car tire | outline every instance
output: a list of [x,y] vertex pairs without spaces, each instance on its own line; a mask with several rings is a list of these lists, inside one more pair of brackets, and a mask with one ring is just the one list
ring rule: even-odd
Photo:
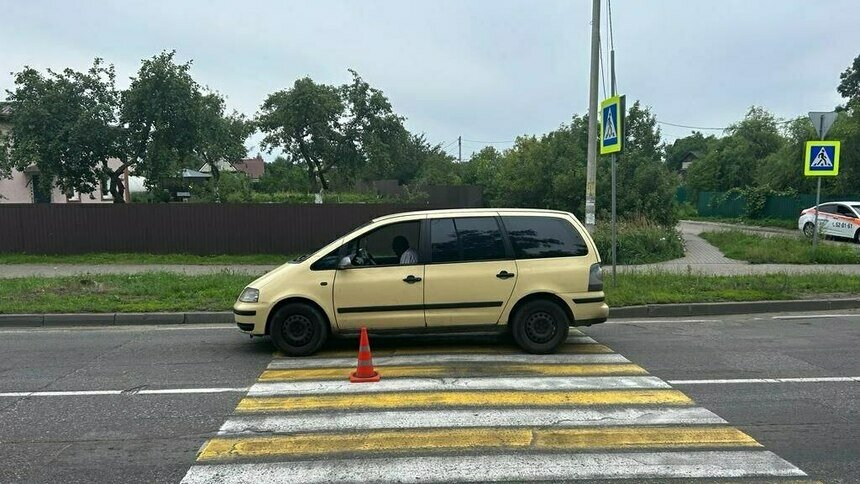
[[803,229],[803,233],[808,237],[812,238],[814,235],[814,224],[810,222],[808,222],[804,225]]
[[330,330],[327,320],[316,308],[303,303],[295,303],[282,306],[273,314],[269,329],[270,335],[275,345],[280,351],[289,356],[307,356],[316,352],[327,341]]
[[859,229],[855,232],[854,239],[853,237],[854,242],[860,244],[860,229]]
[[535,300],[527,303],[517,310],[512,320],[511,331],[513,337],[518,346],[530,354],[545,354],[554,352],[558,347],[566,341],[568,335],[570,322],[566,313],[557,303],[547,300]]

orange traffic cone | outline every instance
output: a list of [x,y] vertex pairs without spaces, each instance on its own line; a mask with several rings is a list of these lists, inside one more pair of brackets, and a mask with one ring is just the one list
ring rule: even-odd
[[374,370],[368,336],[366,327],[361,327],[360,338],[360,343],[358,355],[357,369],[350,374],[350,382],[354,383],[367,382],[376,382],[380,381],[381,376]]

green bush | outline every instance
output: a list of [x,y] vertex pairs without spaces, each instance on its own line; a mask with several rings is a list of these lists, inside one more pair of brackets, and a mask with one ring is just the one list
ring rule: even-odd
[[[684,257],[684,249],[683,240],[679,231],[673,227],[666,227],[643,220],[620,222],[617,229],[617,250],[618,264],[644,264],[665,261]],[[611,263],[611,227],[609,223],[603,223],[596,228],[594,239],[603,262],[605,265]]]
[[[328,192],[323,195],[323,203],[397,203],[399,200],[393,198],[380,196],[373,193],[347,192]],[[268,193],[252,192],[250,196],[250,201],[254,203],[301,203],[303,204],[314,203],[315,198],[315,194],[311,193],[293,192],[280,192]]]

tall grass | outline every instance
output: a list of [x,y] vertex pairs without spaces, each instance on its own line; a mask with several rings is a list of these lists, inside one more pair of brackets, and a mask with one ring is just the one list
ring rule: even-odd
[[[665,261],[684,257],[684,247],[681,235],[676,228],[661,226],[641,219],[639,220],[620,222],[617,229],[617,248],[618,264],[644,264]],[[593,238],[596,243],[604,264],[611,263],[611,227],[609,223],[599,224]]]

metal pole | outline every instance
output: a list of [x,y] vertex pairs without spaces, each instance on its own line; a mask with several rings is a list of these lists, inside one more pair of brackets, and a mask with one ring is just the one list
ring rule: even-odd
[[598,122],[597,113],[599,70],[600,24],[600,0],[593,0],[592,5],[590,76],[589,101],[589,118],[587,152],[585,219],[585,225],[590,233],[594,233],[595,219],[596,177]]
[[[814,227],[813,242],[812,259],[814,263],[816,261],[819,227],[818,225],[819,213],[820,195],[821,185],[821,176],[817,177],[816,206],[815,204]],[[824,116],[822,113],[819,120],[819,127],[820,139],[824,140],[823,132]]]
[[458,136],[458,162],[462,164],[462,136]]
[[[617,287],[616,264],[617,266],[617,225],[616,202],[616,154],[611,154],[611,233],[612,283],[613,287]],[[615,54],[613,48],[610,52],[611,88],[613,96],[617,95],[617,91],[615,69]],[[619,112],[618,117],[620,118],[623,114]],[[620,132],[616,136],[623,136]]]

